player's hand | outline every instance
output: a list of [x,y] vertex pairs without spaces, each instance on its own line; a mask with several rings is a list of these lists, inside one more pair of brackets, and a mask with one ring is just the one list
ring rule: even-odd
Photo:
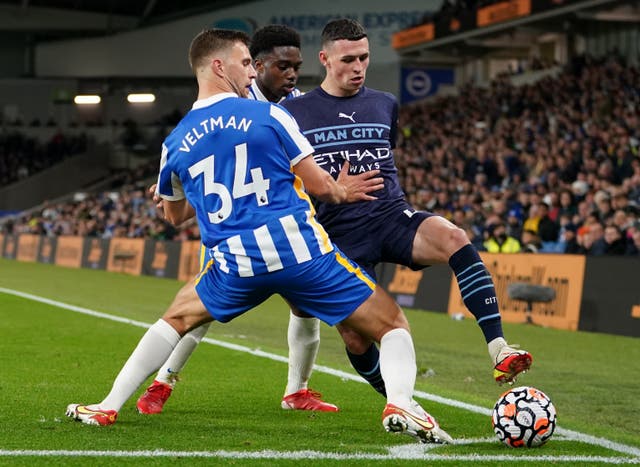
[[156,185],[155,183],[149,187],[148,191],[150,195],[151,195],[153,200],[156,204],[156,208],[161,211],[164,216],[164,211],[163,200],[156,192],[157,183]]
[[346,191],[346,202],[365,201],[374,200],[378,198],[367,194],[384,188],[384,181],[382,177],[377,177],[379,170],[373,170],[355,175],[349,175],[348,170],[350,165],[348,161],[345,161],[339,174],[336,180]]

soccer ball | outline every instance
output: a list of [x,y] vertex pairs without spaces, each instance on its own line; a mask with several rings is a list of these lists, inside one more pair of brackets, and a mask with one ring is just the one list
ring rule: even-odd
[[495,405],[492,414],[492,424],[497,437],[509,447],[534,447],[541,446],[551,438],[556,425],[556,410],[550,399],[541,391],[532,387],[523,386],[511,389],[502,394]]

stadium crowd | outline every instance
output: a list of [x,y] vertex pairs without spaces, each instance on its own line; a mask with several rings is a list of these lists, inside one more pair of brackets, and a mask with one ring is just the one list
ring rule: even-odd
[[[437,212],[463,228],[480,251],[572,253],[594,255],[640,255],[640,70],[611,57],[604,60],[582,57],[574,61],[555,77],[547,77],[533,84],[516,87],[504,76],[499,77],[487,88],[468,85],[461,88],[458,94],[402,107],[399,116],[399,135],[395,156],[400,178],[409,200],[416,208]],[[80,194],[68,202],[50,205],[4,224],[4,232],[52,235],[83,235],[99,237],[147,237],[171,240],[199,239],[196,224],[188,224],[176,229],[162,219],[141,183],[144,173],[131,174],[122,189],[94,194]]]
[[581,56],[555,77],[548,77],[530,85],[514,87],[504,75],[493,81],[488,89],[468,85],[461,89],[459,95],[403,107],[400,112],[400,135],[395,156],[405,191],[414,206],[441,214],[463,227],[479,249],[504,252],[529,251],[598,254],[637,254],[640,246],[640,72],[616,59],[597,60]]

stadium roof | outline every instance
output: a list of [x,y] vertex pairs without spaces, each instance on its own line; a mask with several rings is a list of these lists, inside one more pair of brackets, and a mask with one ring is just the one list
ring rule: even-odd
[[581,29],[587,22],[632,23],[640,23],[640,0],[502,0],[473,10],[460,11],[458,18],[446,17],[398,32],[393,36],[393,44],[398,53],[406,59],[432,58],[437,57],[443,60],[455,62],[465,55],[479,55],[488,50],[526,48],[542,35]]
[[89,0],[0,0],[0,33],[5,36],[9,34],[17,35],[28,34],[33,41],[111,34],[120,31],[134,29],[228,7],[251,3],[256,0],[107,0],[103,1]]

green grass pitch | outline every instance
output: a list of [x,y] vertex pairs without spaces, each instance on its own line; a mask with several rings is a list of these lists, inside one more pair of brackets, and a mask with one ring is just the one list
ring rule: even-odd
[[510,449],[496,441],[486,413],[505,389],[493,383],[489,358],[479,329],[472,320],[454,321],[444,314],[406,310],[412,329],[418,362],[417,399],[460,444],[427,448],[412,443],[410,438],[385,433],[379,419],[385,401],[368,386],[343,375],[353,375],[337,331],[323,325],[318,365],[328,368],[315,371],[310,385],[342,409],[337,414],[281,411],[279,404],[286,380],[286,330],[289,310],[278,296],[229,324],[213,324],[207,338],[261,351],[260,355],[204,342],[194,354],[162,415],[142,416],[135,413],[135,395],[121,410],[117,424],[110,427],[89,427],[65,418],[64,411],[69,402],[88,403],[100,401],[145,329],[125,322],[80,313],[52,304],[15,295],[15,291],[148,324],[157,320],[181,285],[178,281],[74,269],[0,259],[0,316],[2,320],[0,398],[0,465],[266,465],[445,465],[503,465],[534,466],[553,461],[561,465],[604,465],[610,463],[640,463],[640,338],[555,330],[522,324],[504,324],[507,339],[529,350],[534,356],[533,368],[517,384],[537,387],[550,396],[558,411],[559,429],[548,444],[538,449]]

